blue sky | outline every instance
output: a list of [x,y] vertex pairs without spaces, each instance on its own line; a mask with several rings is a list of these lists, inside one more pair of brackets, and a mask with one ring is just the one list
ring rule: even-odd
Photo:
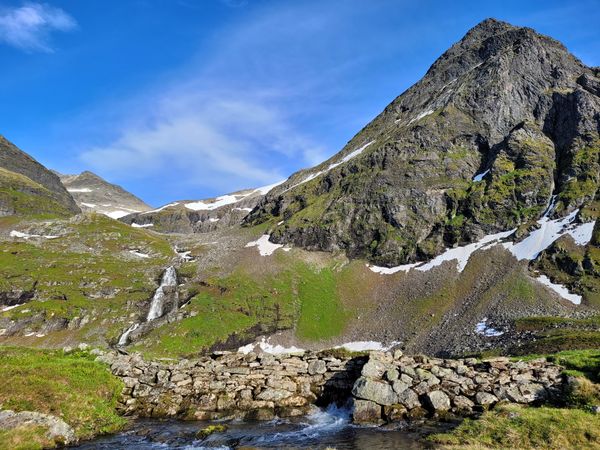
[[399,94],[423,76],[433,61],[478,22],[490,16],[536,29],[560,40],[587,65],[600,66],[600,1],[503,1],[303,0],[74,0],[40,2],[0,0],[0,133],[47,166],[68,174],[89,169],[137,194],[154,206],[178,199],[205,198],[242,188],[269,184],[330,157]]

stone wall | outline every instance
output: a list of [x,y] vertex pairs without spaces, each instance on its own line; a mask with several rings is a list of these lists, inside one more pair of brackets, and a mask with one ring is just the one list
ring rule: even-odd
[[112,372],[123,379],[125,386],[121,401],[121,409],[125,414],[146,417],[176,417],[201,420],[234,417],[253,419],[269,419],[277,416],[281,417],[303,415],[316,404],[325,404],[348,398],[355,381],[360,375],[362,367],[368,358],[335,357],[307,352],[299,356],[243,353],[215,352],[212,356],[170,364],[144,361],[139,355],[123,355],[111,353],[100,356],[100,360],[110,364]]
[[352,391],[354,402],[354,422],[359,423],[379,423],[447,414],[467,415],[487,409],[501,400],[514,403],[535,404],[561,396],[564,385],[564,379],[559,366],[549,363],[544,359],[512,362],[507,358],[497,358],[481,362],[475,359],[442,360],[420,356],[404,356],[401,352],[389,353],[371,352],[369,361],[363,366],[361,376],[356,382]]
[[512,362],[503,357],[481,362],[475,359],[442,360],[419,356],[409,357],[397,351],[393,353],[372,352],[367,356],[352,357],[310,352],[299,355],[248,354],[221,352],[195,360],[183,360],[172,364],[145,361],[139,355],[103,354],[98,359],[109,364],[113,373],[123,379],[125,385],[120,404],[123,414],[147,417],[172,417],[203,420],[225,418],[267,419],[303,415],[316,405],[352,400],[354,404],[354,422],[359,423],[382,423],[448,414],[469,415],[487,408],[501,400],[526,404],[540,402],[561,394],[564,382],[560,367],[542,360]]

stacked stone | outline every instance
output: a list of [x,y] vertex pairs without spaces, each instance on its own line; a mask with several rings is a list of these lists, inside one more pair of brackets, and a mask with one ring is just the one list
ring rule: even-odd
[[540,359],[526,362],[522,361],[512,362],[507,358],[497,358],[481,362],[475,359],[442,360],[423,356],[404,356],[400,350],[392,353],[371,352],[369,361],[363,366],[361,375],[353,387],[354,408],[353,419],[355,423],[380,423],[416,419],[429,415],[439,416],[450,413],[468,415],[488,408],[500,401],[528,404],[544,401],[560,394],[564,381],[560,367]]
[[182,360],[173,364],[145,361],[138,355],[103,354],[98,359],[109,364],[113,373],[123,379],[125,387],[122,393],[121,408],[125,414],[146,417],[175,417],[193,419],[242,418],[262,420],[306,414],[316,404],[325,405],[334,401],[343,402],[351,398],[354,403],[354,422],[359,423],[383,423],[447,414],[468,415],[488,408],[499,401],[527,404],[539,402],[560,395],[564,382],[560,367],[542,360],[510,362],[507,358],[498,358],[481,362],[475,359],[438,359],[421,356],[409,357],[397,351],[393,353],[371,352],[369,356],[339,357],[310,352],[298,355],[248,354],[221,352],[195,360]]
[[230,417],[265,420],[276,416],[285,417],[305,414],[319,400],[324,403],[341,399],[348,399],[355,380],[359,377],[366,358],[340,358],[308,352],[301,355],[246,354],[226,352],[216,352],[211,356],[192,361],[182,360],[175,364],[167,364],[145,361],[138,355],[123,355],[112,353],[99,356],[100,360],[110,364],[112,372],[123,379],[125,386],[122,394],[121,407],[125,414],[146,417],[177,417],[203,420]]

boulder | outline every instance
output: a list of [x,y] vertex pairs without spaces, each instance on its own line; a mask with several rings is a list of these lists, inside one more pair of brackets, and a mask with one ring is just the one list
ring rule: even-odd
[[387,367],[384,363],[378,360],[371,359],[363,366],[361,374],[364,377],[375,379],[380,379],[386,371]]
[[314,360],[316,361],[311,361],[308,365],[308,373],[311,375],[319,374],[323,374],[327,371],[327,367],[325,361],[321,360]]
[[0,430],[10,430],[23,427],[41,427],[46,429],[46,438],[60,445],[68,445],[78,442],[75,433],[71,426],[59,418],[52,415],[35,412],[26,411],[20,412],[15,412],[11,410],[0,410]]
[[267,388],[260,393],[257,397],[258,400],[273,401],[277,402],[292,396],[292,393],[286,390],[281,389]]
[[354,423],[379,423],[381,420],[382,407],[378,404],[374,402],[367,400],[355,399],[352,417]]
[[425,395],[426,403],[429,408],[432,412],[444,412],[450,410],[450,399],[447,394],[439,390],[434,391],[430,392]]
[[453,398],[452,402],[457,411],[463,413],[467,413],[467,414],[472,412],[474,406],[474,402],[464,396],[459,395]]
[[392,388],[388,383],[380,381],[376,381],[365,377],[361,377],[355,382],[352,392],[354,396],[360,399],[369,400],[382,405],[391,405],[397,402],[397,397]]
[[411,409],[422,406],[418,396],[415,391],[409,388],[404,391],[398,395],[398,402],[406,407],[406,408]]
[[498,398],[494,395],[486,392],[478,392],[475,397],[476,403],[485,407],[488,407],[492,405],[497,402],[498,402]]

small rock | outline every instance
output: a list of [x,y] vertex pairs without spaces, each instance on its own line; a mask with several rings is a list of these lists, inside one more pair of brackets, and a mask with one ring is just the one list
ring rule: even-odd
[[484,406],[489,406],[497,402],[498,402],[498,398],[495,396],[486,392],[478,392],[475,397],[477,404]]
[[311,361],[308,365],[308,373],[311,375],[319,374],[323,374],[327,371],[327,367],[325,361],[321,360],[314,360],[316,361]]
[[405,406],[407,408],[411,410],[414,408],[421,406],[418,395],[417,396],[416,392],[409,388],[405,390],[400,394],[398,396],[398,402]]

